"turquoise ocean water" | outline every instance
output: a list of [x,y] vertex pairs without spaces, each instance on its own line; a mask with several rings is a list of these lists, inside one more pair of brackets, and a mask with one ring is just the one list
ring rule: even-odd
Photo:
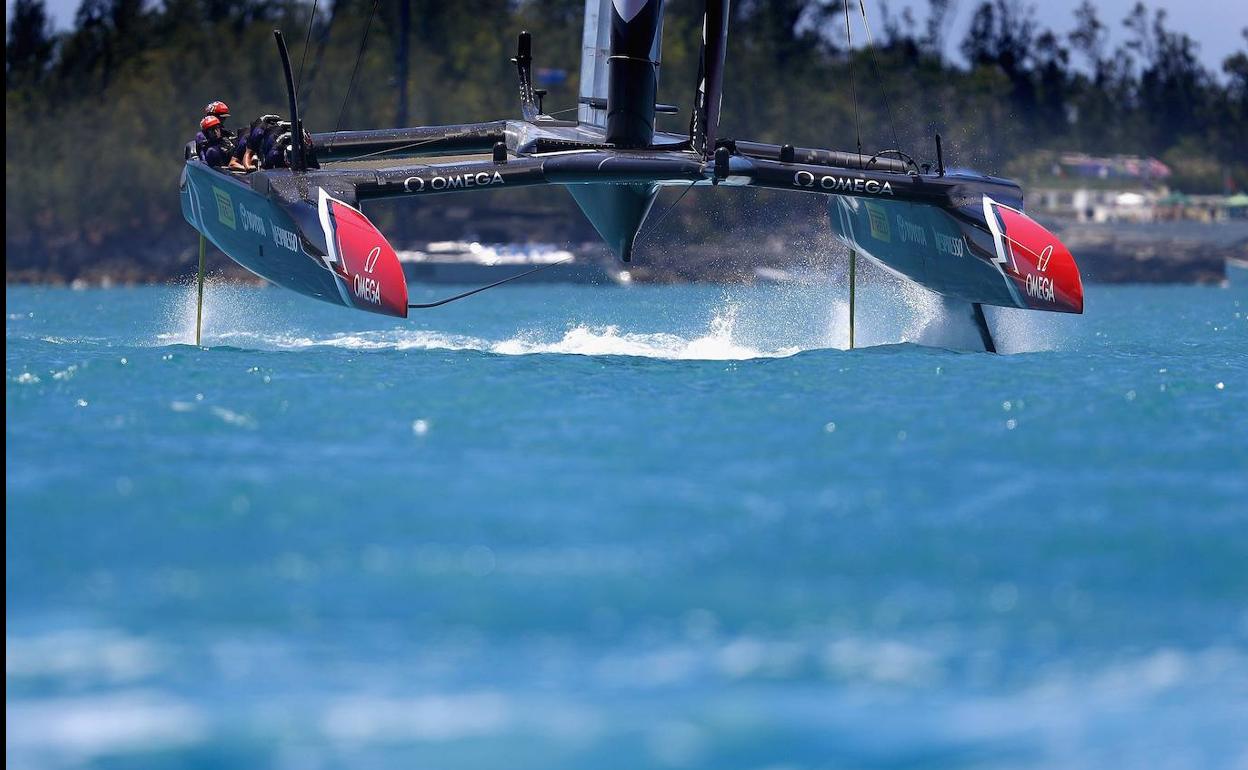
[[1085,317],[991,313],[1006,356],[951,351],[967,336],[931,299],[877,277],[859,306],[859,350],[847,351],[844,293],[835,287],[510,287],[401,322],[346,311],[274,290],[210,285],[204,350],[190,345],[194,311],[188,286],[92,291],[6,288],[6,754],[8,768],[1248,768],[1248,291],[1220,288],[1089,287]]

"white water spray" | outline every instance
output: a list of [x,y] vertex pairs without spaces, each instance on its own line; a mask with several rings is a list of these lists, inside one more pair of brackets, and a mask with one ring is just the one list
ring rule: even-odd
[[[241,284],[219,276],[208,275],[205,279],[202,324],[202,345],[224,344],[231,336],[258,337],[263,336],[243,331],[239,328],[268,328],[286,323],[276,312],[267,310],[265,304],[257,301],[256,292],[264,290],[255,286]],[[173,300],[165,312],[165,331],[155,335],[159,344],[194,344],[198,295],[197,284],[193,276],[174,285]]]
[[[718,302],[708,309],[704,327],[677,331],[632,328],[620,323],[575,323],[559,331],[537,328],[494,340],[446,331],[401,328],[320,335],[313,332],[273,331],[292,329],[288,306],[275,308],[257,299],[257,288],[210,276],[206,281],[203,322],[203,345],[275,350],[294,350],[320,347],[359,350],[472,350],[503,355],[560,354],[594,356],[625,356],[674,360],[737,360],[787,357],[806,350],[848,348],[849,311],[844,277],[813,268],[793,282],[773,285],[724,287]],[[963,303],[952,303],[912,283],[898,278],[866,260],[860,261],[856,330],[858,348],[906,342],[949,349],[981,350],[978,334]],[[990,310],[989,319],[1003,353],[1053,348],[1053,328],[1036,323],[1035,313]],[[197,287],[192,279],[180,284],[166,313],[166,331],[157,335],[158,344],[194,344]]]

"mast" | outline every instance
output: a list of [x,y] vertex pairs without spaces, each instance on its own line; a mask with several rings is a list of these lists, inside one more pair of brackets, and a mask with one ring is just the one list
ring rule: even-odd
[[620,147],[649,147],[653,141],[663,6],[663,0],[611,0],[610,53],[608,65],[606,141]]
[[690,138],[693,149],[707,156],[714,152],[722,100],[723,78],[726,55],[730,0],[706,0],[704,9],[703,30],[697,87],[690,125]]
[[408,98],[409,64],[410,28],[411,14],[411,0],[399,0],[399,27],[397,35],[398,40],[396,56],[396,73],[398,96],[396,111],[396,125],[400,127],[407,127],[409,103]]

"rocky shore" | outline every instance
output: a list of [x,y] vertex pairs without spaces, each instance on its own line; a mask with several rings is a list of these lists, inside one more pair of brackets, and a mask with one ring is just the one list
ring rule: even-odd
[[1248,221],[1205,224],[1196,222],[1114,223],[1076,223],[1057,220],[1044,223],[1059,236],[1077,258],[1083,278],[1089,283],[1181,283],[1198,284],[1217,283],[1225,279],[1225,266],[1228,258],[1248,259]]
[[[762,280],[784,280],[786,276],[838,271],[843,250],[815,220],[804,217],[788,219],[762,238],[744,226],[695,235],[681,233],[682,226],[668,227],[639,245],[637,259],[627,266],[617,262],[603,244],[591,240],[561,244],[573,250],[581,261],[602,262],[613,271],[627,269],[633,282],[645,283],[723,282],[746,283]],[[1085,282],[1094,283],[1217,283],[1224,280],[1227,258],[1248,259],[1248,221],[1209,224],[1188,222],[1093,224],[1051,219],[1043,223],[1059,235],[1077,257]],[[194,274],[197,261],[196,242],[191,232],[142,242],[105,243],[44,250],[45,258],[31,258],[40,252],[37,244],[10,244],[9,254],[25,252],[22,259],[6,258],[6,283],[101,286],[171,282]],[[212,274],[246,283],[260,280],[211,248],[207,267]],[[84,250],[95,255],[89,261],[74,258]]]

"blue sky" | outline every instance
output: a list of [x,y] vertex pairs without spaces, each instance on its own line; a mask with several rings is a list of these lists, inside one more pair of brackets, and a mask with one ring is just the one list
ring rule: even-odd
[[[1206,65],[1217,69],[1224,58],[1236,50],[1244,50],[1245,44],[1240,31],[1248,25],[1248,0],[1152,0],[1148,6],[1164,8],[1169,12],[1169,26],[1187,33],[1200,43],[1200,54]],[[1037,15],[1046,26],[1063,33],[1071,29],[1074,10],[1082,0],[1035,0]],[[1121,22],[1136,0],[1098,0],[1102,19],[1109,26],[1116,42],[1122,39]],[[955,0],[956,16],[951,25],[949,37],[954,41],[961,40],[971,15],[980,0]],[[50,12],[60,27],[71,23],[80,0],[47,0]],[[927,6],[925,0],[893,0],[889,4],[892,12],[898,13],[909,4],[919,18],[923,17]],[[880,20],[879,0],[868,0],[868,10],[873,16],[873,27],[879,35]],[[6,15],[10,1],[6,0]]]
[[[1144,0],[1148,8],[1163,8],[1168,12],[1167,25],[1172,29],[1185,32],[1200,44],[1200,55],[1206,65],[1220,71],[1221,62],[1232,53],[1248,47],[1240,31],[1248,26],[1248,0]],[[1073,28],[1074,12],[1083,0],[1033,0],[1037,15],[1045,26],[1063,34]],[[1109,29],[1113,46],[1126,38],[1121,23],[1135,4],[1137,0],[1094,0],[1101,19]],[[957,17],[951,25],[951,38],[961,39],[980,0],[954,0],[957,8]],[[895,0],[888,5],[901,7],[907,4],[904,0]],[[926,3],[913,3],[915,10],[926,8]],[[868,0],[868,13],[879,0]]]

